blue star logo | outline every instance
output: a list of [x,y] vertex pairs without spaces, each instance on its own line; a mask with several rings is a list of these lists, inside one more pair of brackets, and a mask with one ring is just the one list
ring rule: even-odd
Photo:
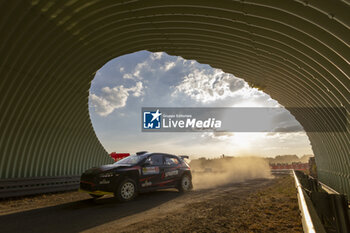
[[162,113],[158,111],[160,110],[158,109],[154,112],[148,111],[144,111],[143,114],[143,128],[146,129],[157,129],[161,128],[161,117]]

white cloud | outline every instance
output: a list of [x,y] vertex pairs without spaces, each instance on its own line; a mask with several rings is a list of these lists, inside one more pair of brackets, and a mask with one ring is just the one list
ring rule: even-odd
[[143,95],[143,86],[142,82],[137,82],[135,86],[130,88],[129,87],[129,92],[130,90],[133,94],[133,96],[138,97],[142,95]]
[[240,79],[236,78],[230,78],[225,81],[229,84],[229,88],[231,92],[234,92],[244,87],[244,81]]
[[149,65],[149,61],[147,60],[146,60],[142,62],[137,64],[135,67],[134,71],[133,76],[140,80],[144,79],[143,78],[141,74],[141,70],[142,72],[145,68],[146,70],[150,69]]
[[216,141],[220,140],[221,141],[225,141],[229,139],[234,136],[234,133],[232,132],[205,132],[201,134],[201,138],[205,139],[209,139],[209,141]]
[[126,79],[133,79],[133,75],[129,73],[127,73],[123,75],[123,78]]
[[156,53],[152,53],[150,56],[151,59],[153,60],[157,60],[161,59],[164,54],[163,52],[154,52]]
[[183,62],[184,59],[180,58],[178,58],[174,61],[166,61],[165,57],[166,58],[167,58],[163,52],[158,52],[160,53],[152,53],[148,58],[141,62],[137,63],[131,74],[129,74],[123,78],[127,78],[137,80],[150,79],[150,77],[156,77],[165,73],[172,69]]
[[94,94],[91,94],[90,97],[90,105],[94,108],[96,113],[102,116],[104,116],[110,114],[114,109],[107,100]]
[[175,68],[176,63],[174,62],[169,62],[165,63],[165,65],[161,68],[164,69],[166,71],[167,71],[173,68],[174,66]]
[[91,94],[90,97],[91,106],[95,109],[95,112],[101,116],[106,116],[113,112],[116,109],[124,107],[130,94],[131,94],[135,97],[140,97],[143,93],[143,86],[142,82],[137,82],[135,86],[128,88],[124,87],[123,85],[117,86],[113,88],[105,87],[101,89],[101,93],[100,97],[95,94]]
[[219,99],[223,99],[229,96],[233,96],[235,92],[245,87],[246,86],[245,82],[241,79],[235,77],[231,74],[224,73],[224,72],[218,69],[200,69],[194,68],[189,74],[184,77],[182,81],[175,89],[173,96],[183,93],[198,101],[205,102],[203,103],[214,101]]
[[120,72],[124,72],[124,67],[120,67]]

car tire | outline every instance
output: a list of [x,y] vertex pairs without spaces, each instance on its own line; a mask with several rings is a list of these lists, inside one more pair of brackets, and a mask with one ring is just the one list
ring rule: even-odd
[[96,199],[104,196],[105,195],[101,195],[91,194],[89,195],[94,199]]
[[191,177],[188,175],[186,174],[182,176],[179,182],[178,187],[179,192],[187,192],[193,189],[193,186]]
[[124,202],[130,201],[133,199],[137,196],[137,186],[135,181],[131,179],[127,178],[128,179],[123,180],[117,187],[115,191],[114,195],[119,201]]

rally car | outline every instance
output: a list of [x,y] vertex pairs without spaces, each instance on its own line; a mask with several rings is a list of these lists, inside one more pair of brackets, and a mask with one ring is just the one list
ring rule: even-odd
[[183,155],[180,157],[175,155],[160,153],[139,152],[134,155],[131,155],[112,164],[89,169],[82,174],[80,184],[80,191],[87,192],[94,198],[99,198],[106,194],[112,194],[121,201],[128,201],[133,199],[138,193],[167,188],[176,188],[181,192],[185,192],[192,189],[192,177],[190,167],[186,162]]

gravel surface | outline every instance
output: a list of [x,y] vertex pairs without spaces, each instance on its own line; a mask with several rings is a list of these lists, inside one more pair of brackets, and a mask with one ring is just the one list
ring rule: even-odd
[[217,232],[302,232],[301,220],[299,213],[296,192],[292,177],[282,176],[274,179],[256,179],[238,183],[233,183],[210,189],[195,190],[185,194],[181,194],[174,190],[167,190],[143,194],[139,195],[134,201],[127,203],[119,203],[113,198],[107,197],[93,201],[87,194],[75,192],[53,194],[17,199],[4,200],[0,202],[0,232],[73,232]]

